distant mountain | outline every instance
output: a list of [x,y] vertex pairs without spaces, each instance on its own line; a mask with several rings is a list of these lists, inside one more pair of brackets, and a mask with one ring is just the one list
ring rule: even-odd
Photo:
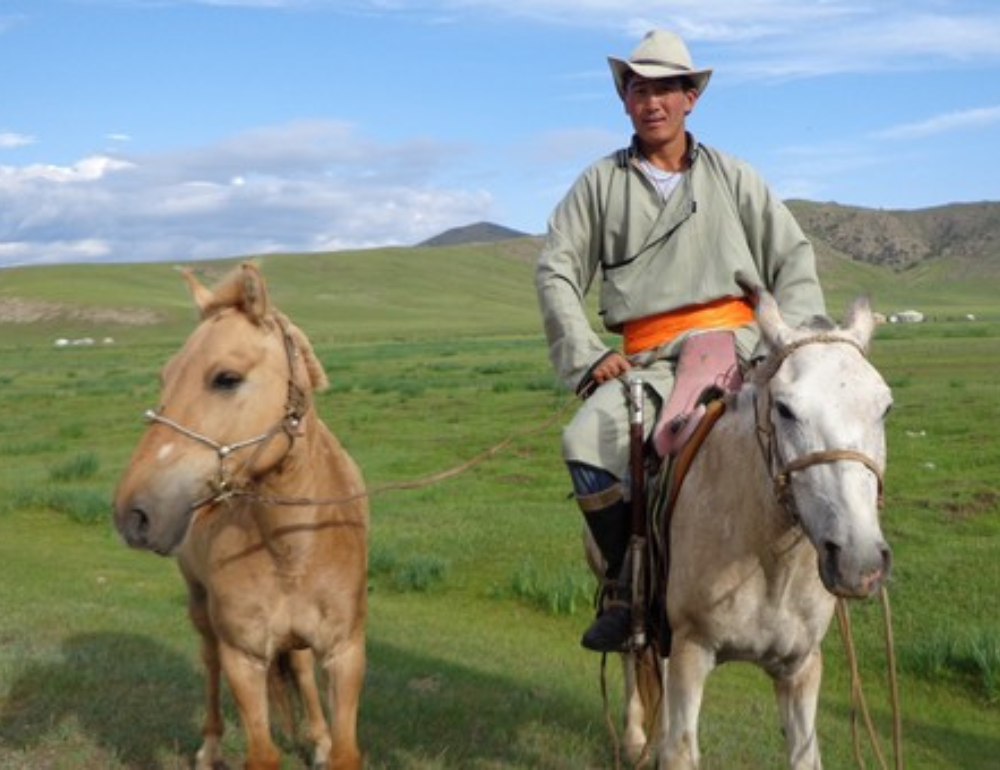
[[860,208],[830,203],[816,203],[804,201],[789,201],[788,205],[811,240],[821,258],[838,257],[888,268],[898,273],[926,263],[945,260],[950,264],[949,273],[954,277],[982,275],[1000,276],[1000,203],[992,202],[956,204],[917,210],[892,210]]
[[[932,263],[942,265],[946,276],[953,279],[974,279],[978,277],[1000,277],[1000,202],[962,203],[915,210],[876,209],[790,199],[788,205],[815,247],[822,267],[844,260],[872,265],[899,273]],[[435,247],[505,242],[526,239],[520,250],[534,260],[541,245],[538,237],[488,222],[482,222],[448,230],[418,245]]]
[[489,243],[525,237],[529,234],[488,222],[480,222],[465,226],[450,229],[418,244],[421,247],[451,246],[478,243]]

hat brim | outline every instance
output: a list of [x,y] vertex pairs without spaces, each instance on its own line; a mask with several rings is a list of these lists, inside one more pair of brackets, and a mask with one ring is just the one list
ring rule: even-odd
[[625,100],[625,83],[629,74],[636,74],[651,80],[680,77],[687,77],[691,79],[700,95],[706,89],[712,74],[713,69],[702,69],[694,70],[657,63],[637,63],[613,57],[608,57],[608,62],[612,72],[617,92],[621,98]]

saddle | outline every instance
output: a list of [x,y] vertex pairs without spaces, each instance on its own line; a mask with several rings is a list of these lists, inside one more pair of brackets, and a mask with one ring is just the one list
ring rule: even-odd
[[724,395],[739,390],[743,382],[732,332],[723,330],[694,334],[683,343],[675,374],[675,386],[655,425],[650,442],[656,456],[651,469],[653,475],[647,499],[647,592],[646,621],[661,655],[669,655],[672,635],[666,613],[666,585],[670,559],[669,531],[671,518],[676,499],[688,469],[707,435],[725,411]]
[[675,373],[675,385],[670,397],[662,409],[652,433],[652,444],[659,458],[675,457],[690,438],[705,415],[706,403],[727,393],[739,390],[742,385],[742,377],[737,357],[733,332],[726,330],[718,330],[694,333],[683,342]]

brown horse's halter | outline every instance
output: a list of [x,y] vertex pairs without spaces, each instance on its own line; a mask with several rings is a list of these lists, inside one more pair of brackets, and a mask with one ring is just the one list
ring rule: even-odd
[[290,441],[285,457],[291,451],[300,428],[302,418],[309,407],[310,401],[306,394],[295,382],[295,360],[298,354],[287,323],[283,317],[277,314],[274,318],[280,328],[289,369],[287,397],[283,417],[268,430],[256,436],[228,444],[224,444],[166,417],[161,413],[164,407],[146,410],[144,417],[149,422],[163,425],[186,437],[213,449],[219,461],[218,473],[214,479],[207,481],[212,493],[192,503],[191,510],[196,510],[207,505],[218,502],[247,493],[235,479],[235,474],[227,470],[227,459],[239,450],[251,447],[257,448],[237,470],[248,470],[270,441],[279,434],[285,434]]
[[[877,506],[882,509],[884,502],[884,492],[883,471],[876,461],[864,453],[849,449],[833,449],[811,452],[787,462],[782,463],[778,455],[776,433],[773,425],[766,417],[770,411],[771,402],[770,391],[766,390],[767,396],[758,403],[757,420],[758,441],[769,466],[772,470],[775,493],[780,502],[794,514],[794,502],[791,490],[791,475],[814,465],[843,461],[853,461],[861,463],[875,475],[878,485]],[[791,343],[778,351],[761,364],[756,379],[764,384],[769,383],[785,361],[800,348],[813,344],[846,344],[855,348],[867,359],[867,351],[863,346],[848,338],[831,334],[817,334]]]

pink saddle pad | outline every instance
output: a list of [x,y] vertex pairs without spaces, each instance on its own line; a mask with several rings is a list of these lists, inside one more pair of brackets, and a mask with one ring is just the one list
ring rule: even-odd
[[705,413],[705,406],[699,402],[706,390],[712,388],[724,393],[738,390],[743,382],[737,358],[733,332],[726,330],[696,333],[687,338],[683,344],[675,373],[675,385],[670,397],[661,410],[652,434],[653,446],[660,457],[676,455],[693,433]]

